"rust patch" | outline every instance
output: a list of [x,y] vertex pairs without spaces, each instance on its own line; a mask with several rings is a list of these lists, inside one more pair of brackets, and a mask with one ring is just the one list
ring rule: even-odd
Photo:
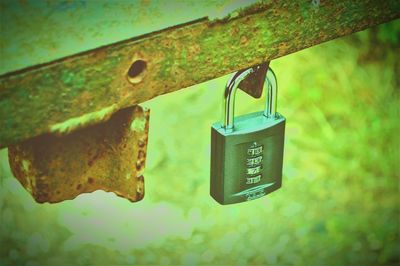
[[137,184],[136,196],[138,199],[139,200],[143,199],[144,195],[144,178],[142,175],[137,177],[137,182],[138,186]]
[[[143,173],[145,165],[149,123],[149,110],[145,110],[138,105],[117,111],[107,122],[76,131],[67,135],[59,136],[52,134],[42,135],[9,147],[9,161],[13,174],[33,197],[39,203],[47,202],[53,203],[74,198],[83,193],[89,193],[100,189],[108,192],[112,192],[133,202],[141,200],[144,195],[144,182]],[[136,120],[145,121],[142,131],[131,130],[130,126]]]
[[243,80],[239,83],[239,88],[251,96],[255,98],[260,98],[262,95],[263,90],[263,86],[267,71],[269,66],[269,61],[258,66],[253,67],[256,68],[254,69],[259,68],[247,78]]

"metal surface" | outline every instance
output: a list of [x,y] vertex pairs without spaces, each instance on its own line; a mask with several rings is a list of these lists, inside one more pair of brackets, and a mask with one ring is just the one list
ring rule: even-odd
[[80,194],[92,192],[99,189],[114,193],[133,202],[141,200],[144,195],[144,179],[143,175],[145,164],[148,134],[149,111],[143,109],[139,106],[134,106],[119,111],[112,116],[109,121],[74,132],[66,136],[57,136],[53,134],[46,134],[9,147],[9,162],[14,175],[38,203],[46,202],[53,203],[75,198]]
[[[235,99],[236,91],[239,83],[248,79],[258,70],[254,68],[251,68],[246,70],[235,73],[227,83],[224,93],[224,108],[223,127],[227,132],[231,132],[234,128]],[[266,77],[262,85],[263,90],[265,90],[267,94],[266,100],[267,98],[264,114],[267,118],[271,118],[275,117],[277,106],[277,82],[276,77],[274,73],[270,67],[267,71]]]
[[[265,117],[263,112],[257,112],[237,117],[235,121],[235,131],[231,132],[226,132],[221,123],[214,123],[211,130],[210,195],[221,204],[231,204],[256,199],[274,191],[280,188],[282,183],[283,152],[284,148],[285,118],[278,114],[276,119],[269,119]],[[263,152],[256,155],[262,157],[258,167],[258,172],[250,172],[245,162],[249,159],[247,150],[254,145],[258,147],[263,147]],[[254,178],[258,178],[253,182]]]
[[224,116],[222,122],[213,124],[211,128],[211,151],[210,192],[212,197],[221,204],[231,204],[256,199],[276,190],[281,187],[285,125],[286,121],[284,117],[276,112],[277,102],[277,81],[274,72],[269,68],[262,86],[267,93],[265,111],[240,116],[235,119],[234,115],[235,105],[235,96],[239,83],[253,74],[257,68],[250,68],[235,73],[227,83],[224,93]]
[[227,132],[231,132],[233,130],[234,124],[234,111],[236,91],[240,82],[244,80],[252,74],[254,73],[254,68],[250,68],[243,71],[236,72],[227,83],[224,93],[224,108],[223,127]]
[[253,66],[253,70],[255,71],[246,78],[239,83],[238,88],[242,90],[248,94],[249,95],[255,98],[260,98],[262,94],[263,90],[263,86],[265,81],[266,75],[269,65],[270,61],[268,61],[259,65]]
[[273,118],[276,116],[277,110],[277,97],[278,91],[277,80],[276,76],[274,72],[271,68],[269,68],[265,79],[263,88],[267,88],[267,97],[266,106],[264,111],[264,115],[268,118]]
[[[44,133],[66,134],[83,127],[105,121],[119,109],[145,101],[162,94],[170,92],[264,62],[292,53],[296,51],[400,17],[400,2],[396,0],[383,1],[371,0],[354,2],[349,0],[336,2],[296,1],[278,1],[270,3],[258,3],[245,8],[241,8],[213,19],[204,18],[156,32],[136,37],[75,55],[0,76],[0,147],[4,147]],[[146,62],[146,67],[137,70],[137,77],[129,77],[128,72],[133,64],[139,60]]]

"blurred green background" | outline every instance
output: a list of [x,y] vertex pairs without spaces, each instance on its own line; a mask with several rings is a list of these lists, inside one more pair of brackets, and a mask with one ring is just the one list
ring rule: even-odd
[[[6,149],[0,150],[0,265],[128,265],[139,264],[166,265],[170,264],[201,265],[397,265],[400,261],[400,238],[399,155],[400,20],[380,26],[298,52],[273,61],[271,65],[277,75],[279,86],[278,109],[287,119],[283,187],[269,196],[250,202],[236,205],[222,206],[213,201],[209,194],[210,125],[221,118],[222,92],[228,76],[206,82],[181,91],[159,97],[143,104],[151,109],[149,145],[145,179],[145,198],[140,202],[132,203],[113,194],[100,191],[57,204],[37,204],[12,175],[9,168]],[[264,99],[257,101],[238,91],[238,114],[263,109]]]

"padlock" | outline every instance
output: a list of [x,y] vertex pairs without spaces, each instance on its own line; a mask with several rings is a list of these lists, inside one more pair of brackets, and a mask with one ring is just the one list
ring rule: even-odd
[[277,84],[276,77],[273,71],[269,68],[262,88],[268,92],[265,111],[251,113],[234,117],[235,94],[239,83],[256,70],[251,68],[244,71],[240,71],[234,74],[227,84],[224,95],[225,106],[223,122],[214,123],[211,128],[211,160],[210,193],[215,200],[223,205],[247,201],[259,198],[280,188],[282,183],[283,154],[284,148],[285,118],[280,114],[276,112],[277,104]]

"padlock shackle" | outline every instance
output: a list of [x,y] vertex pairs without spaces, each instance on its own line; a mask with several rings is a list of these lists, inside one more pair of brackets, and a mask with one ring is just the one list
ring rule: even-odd
[[255,72],[253,68],[249,68],[249,69],[243,71],[239,71],[232,75],[230,79],[227,83],[224,93],[225,104],[224,113],[224,117],[223,126],[225,129],[230,131],[233,130],[234,122],[235,97],[238,86],[242,80],[246,78],[254,72]]
[[[234,121],[235,97],[238,86],[241,81],[246,78],[251,74],[256,71],[252,68],[247,69],[239,71],[232,75],[226,86],[224,94],[225,106],[224,110],[223,127],[226,129],[224,130],[229,132],[233,131],[234,125]],[[277,82],[275,74],[270,67],[267,71],[266,77],[263,84],[263,91],[267,91],[267,97],[266,106],[264,111],[264,115],[268,118],[273,118],[276,116],[277,104]]]
[[274,118],[276,117],[277,109],[277,81],[276,76],[272,68],[269,68],[266,75],[266,79],[264,81],[263,89],[264,91],[267,87],[268,88],[267,95],[266,108],[265,106],[264,115],[268,118]]

